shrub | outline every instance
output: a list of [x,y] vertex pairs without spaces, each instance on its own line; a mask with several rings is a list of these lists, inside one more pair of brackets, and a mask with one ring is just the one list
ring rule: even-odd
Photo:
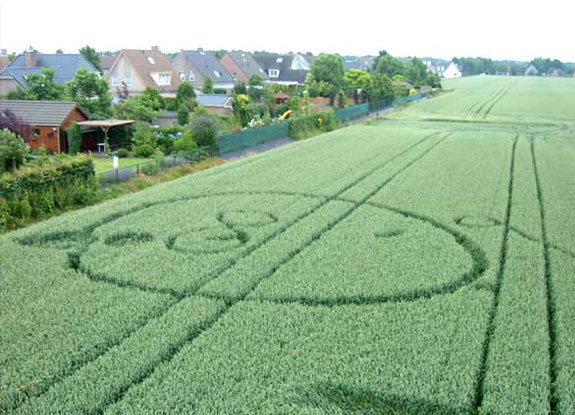
[[178,108],[177,115],[177,120],[178,124],[183,126],[188,124],[190,115],[190,109],[187,103],[181,103]]
[[80,153],[81,149],[82,141],[82,133],[80,128],[75,121],[70,126],[66,131],[68,142],[68,149],[70,154],[76,154]]
[[23,139],[23,138],[6,129],[2,129],[0,132],[0,173],[13,171],[23,164],[30,152],[30,148]]
[[30,163],[11,173],[4,173],[0,178],[0,229],[13,227],[23,220],[52,213],[55,209],[90,203],[98,197],[98,184],[95,178],[93,165],[90,159],[82,157],[59,156],[50,158],[39,163]]
[[340,122],[333,111],[329,111],[325,112],[301,117],[289,118],[289,136],[295,139],[303,139],[325,132],[332,131],[340,127]]
[[215,146],[217,142],[218,130],[217,126],[213,119],[208,117],[200,116],[195,118],[191,126],[192,136],[195,142],[201,147],[205,146],[209,146],[211,147]]
[[130,153],[130,152],[128,149],[124,148],[119,148],[116,152],[117,156],[120,158],[124,158],[129,157]]
[[155,153],[157,146],[157,132],[151,128],[148,124],[144,123],[139,123],[135,125],[132,140],[133,141],[132,154],[137,157],[151,157]]
[[188,153],[192,151],[198,147],[197,143],[194,140],[190,129],[186,129],[182,135],[178,138],[173,141],[174,146],[174,150],[177,154],[181,154]]

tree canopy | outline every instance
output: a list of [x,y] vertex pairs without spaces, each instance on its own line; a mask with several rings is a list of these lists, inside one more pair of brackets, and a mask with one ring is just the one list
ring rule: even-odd
[[100,58],[98,54],[95,49],[90,47],[91,46],[85,45],[87,46],[83,47],[79,50],[79,53],[83,55],[97,70],[101,72],[102,71],[101,67]]

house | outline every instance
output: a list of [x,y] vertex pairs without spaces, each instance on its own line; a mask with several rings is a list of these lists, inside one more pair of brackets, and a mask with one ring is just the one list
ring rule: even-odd
[[157,90],[163,97],[174,97],[181,82],[169,60],[157,47],[153,47],[149,50],[123,49],[116,57],[113,63],[107,72],[104,77],[107,81],[112,91],[117,91],[121,88],[126,88],[129,94],[138,94],[144,91],[145,87],[151,87]]
[[538,71],[535,67],[535,66],[531,64],[527,69],[525,72],[525,76],[536,76],[538,75]]
[[310,60],[301,54],[290,54],[286,55],[272,54],[264,53],[266,54],[254,54],[254,59],[269,77],[268,83],[292,86],[304,84],[307,75],[311,67]]
[[0,52],[0,73],[10,62],[6,49],[1,49]]
[[355,56],[344,56],[344,68],[346,72],[352,69],[356,69],[364,71],[369,71],[372,67],[375,62],[376,58],[373,56],[363,56],[359,57]]
[[230,73],[236,82],[241,82],[248,83],[251,76],[256,75],[260,76],[265,81],[269,80],[267,73],[262,69],[250,54],[242,52],[229,52],[219,61],[225,69]]
[[428,71],[441,77],[443,77],[444,73],[448,66],[449,66],[450,62],[442,60],[436,59],[424,59],[423,61],[424,63],[427,67]]
[[199,94],[196,99],[199,106],[205,107],[209,111],[215,114],[222,115],[227,115],[232,113],[232,95],[226,94]]
[[462,75],[462,73],[458,66],[453,62],[450,62],[443,73],[442,77],[448,79],[456,78],[460,78]]
[[67,152],[68,147],[67,137],[65,131],[70,125],[74,121],[78,122],[90,119],[87,113],[79,104],[73,102],[51,101],[9,101],[0,101],[0,111],[4,111],[9,110],[21,120],[20,133],[32,150],[43,147],[55,153]]
[[116,53],[115,55],[100,55],[100,65],[102,72],[103,75],[106,75],[114,63],[117,57]]
[[27,89],[26,77],[31,74],[40,74],[43,68],[51,68],[55,71],[54,82],[59,85],[63,84],[74,79],[75,74],[78,69],[83,68],[96,73],[100,73],[82,54],[43,54],[31,48],[18,56],[4,68],[0,74],[0,95],[3,95],[19,87],[23,89]]
[[201,91],[204,85],[205,78],[208,77],[213,81],[214,88],[223,89],[229,92],[234,88],[235,81],[231,74],[227,71],[213,53],[199,49],[194,51],[190,50],[182,50],[172,59],[172,64],[180,80],[185,80],[192,83],[197,91]]

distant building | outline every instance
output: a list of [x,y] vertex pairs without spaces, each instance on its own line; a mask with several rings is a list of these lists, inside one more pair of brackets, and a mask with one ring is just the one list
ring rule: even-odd
[[151,87],[155,89],[164,97],[174,97],[181,82],[173,68],[168,58],[160,51],[158,47],[152,47],[151,50],[143,50],[125,49],[120,51],[116,58],[104,77],[107,81],[112,92],[125,88],[131,94],[138,94],[144,91],[145,87]]
[[442,77],[447,79],[458,78],[462,77],[462,73],[460,69],[454,62],[450,62],[449,64],[443,73]]
[[172,59],[172,64],[181,81],[187,81],[192,83],[197,91],[201,91],[204,85],[206,77],[210,77],[213,82],[214,88],[224,89],[229,92],[234,88],[235,82],[233,77],[223,66],[213,53],[199,49],[194,51],[190,50],[182,50]]
[[449,66],[450,62],[441,60],[429,59],[424,59],[423,61],[429,71],[434,74],[438,75],[443,78],[443,75],[448,66]]
[[536,76],[538,75],[538,71],[535,67],[535,66],[531,64],[526,70],[524,75],[527,76]]
[[264,81],[270,80],[267,74],[254,59],[251,54],[242,52],[229,52],[231,53],[226,53],[220,61],[221,65],[233,76],[234,81],[247,83],[252,75],[259,75]]
[[307,75],[311,67],[310,58],[300,54],[293,54],[283,55],[282,54],[254,54],[254,59],[269,77],[268,83],[284,85],[300,85],[304,84]]
[[375,62],[376,57],[372,56],[363,56],[359,57],[355,56],[344,56],[344,67],[346,72],[352,69],[356,69],[365,71],[369,71],[372,67]]
[[204,107],[209,111],[215,114],[222,115],[227,115],[232,113],[232,95],[226,94],[199,94],[196,99],[198,105]]
[[78,69],[84,68],[92,72],[99,73],[97,69],[81,54],[43,54],[31,48],[18,56],[4,68],[0,74],[0,95],[3,95],[19,87],[25,90],[28,86],[26,81],[26,77],[31,74],[41,74],[42,68],[50,68],[55,71],[54,82],[59,85],[63,84],[74,79],[75,74]]
[[51,101],[9,101],[0,101],[0,111],[9,110],[21,120],[20,133],[32,150],[43,147],[55,153],[67,152],[68,148],[67,136],[65,131],[73,121],[77,122],[89,120],[87,112],[79,105],[73,102]]

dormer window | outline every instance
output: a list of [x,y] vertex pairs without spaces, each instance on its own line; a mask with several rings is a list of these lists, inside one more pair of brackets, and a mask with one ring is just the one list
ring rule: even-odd
[[171,78],[169,73],[160,73],[159,76],[159,80],[158,85],[170,85],[171,81]]
[[275,78],[279,77],[279,75],[280,71],[277,69],[270,69],[269,72],[269,76],[273,78]]
[[148,56],[147,59],[150,64],[155,65],[155,60],[152,58],[154,57]]

